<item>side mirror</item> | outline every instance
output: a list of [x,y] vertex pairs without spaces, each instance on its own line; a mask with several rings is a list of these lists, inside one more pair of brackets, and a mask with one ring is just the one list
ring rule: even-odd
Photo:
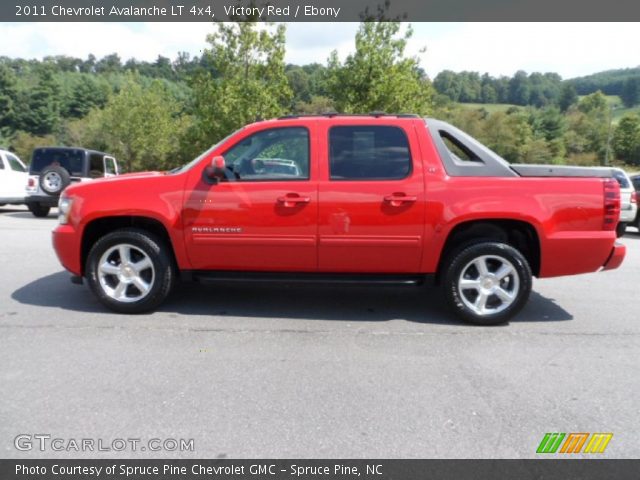
[[210,165],[206,167],[204,173],[206,178],[212,183],[216,183],[226,178],[225,171],[226,166],[224,157],[220,156],[213,157]]

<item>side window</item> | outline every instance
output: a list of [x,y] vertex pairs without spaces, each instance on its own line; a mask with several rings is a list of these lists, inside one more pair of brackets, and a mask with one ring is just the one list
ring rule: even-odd
[[307,129],[302,127],[286,127],[260,131],[244,139],[227,151],[224,155],[226,167],[230,170],[229,181],[252,181],[305,180],[309,179],[309,134]]
[[410,174],[412,165],[410,151],[406,134],[401,128],[389,126],[340,126],[330,128],[329,139],[329,150],[330,176],[331,180],[396,180],[404,178]]
[[89,169],[89,176],[92,178],[100,178],[104,176],[104,166],[103,155],[96,153],[89,153],[89,160],[90,164]]
[[467,162],[478,162],[482,163],[481,159],[458,140],[445,131],[439,131],[440,135],[445,145],[455,160]]
[[0,170],[4,170],[5,169],[4,162],[4,161],[1,155],[0,156]]
[[117,175],[116,165],[115,164],[115,160],[111,157],[104,157],[105,169],[105,174],[110,175]]
[[10,154],[7,154],[7,158],[9,165],[10,166],[12,170],[19,172],[26,172],[25,168],[19,160],[14,156]]

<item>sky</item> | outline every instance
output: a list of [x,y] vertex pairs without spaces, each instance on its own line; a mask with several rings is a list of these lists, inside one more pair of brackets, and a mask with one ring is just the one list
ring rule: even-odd
[[[422,66],[432,79],[442,70],[487,72],[493,76],[506,75],[510,76],[518,70],[560,73],[563,78],[571,78],[609,69],[637,67],[640,63],[637,46],[640,23],[559,23],[412,23],[414,34],[407,47],[407,54],[419,56]],[[210,23],[106,23],[0,23],[0,56],[28,58],[40,58],[50,55],[66,55],[84,58],[91,52],[98,58],[116,52],[124,61],[130,58],[151,61],[161,55],[174,59],[180,51],[199,56],[206,46],[205,37],[216,28]],[[331,51],[336,49],[342,59],[354,49],[354,38],[358,23],[288,23],[286,62],[300,65],[313,62],[325,63]]]

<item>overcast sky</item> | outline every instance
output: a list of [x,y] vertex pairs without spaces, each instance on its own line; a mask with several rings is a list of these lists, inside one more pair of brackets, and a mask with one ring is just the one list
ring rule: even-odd
[[[493,75],[512,75],[516,70],[557,72],[565,79],[608,69],[640,66],[640,56],[637,49],[640,23],[413,23],[414,35],[406,52],[415,56],[423,46],[427,52],[419,54],[422,66],[432,78],[439,72],[446,69],[457,71],[466,70],[488,72]],[[198,56],[205,46],[206,35],[215,29],[210,23],[0,23],[0,56],[38,58],[49,55],[67,55],[84,58],[91,52],[98,57],[116,52],[124,60],[134,57],[141,60],[154,60],[159,54],[174,59],[178,52],[185,51]],[[358,25],[353,23],[289,23],[287,27],[287,62],[298,64],[317,62],[324,63],[332,50],[337,49],[342,58],[354,49],[354,35]]]

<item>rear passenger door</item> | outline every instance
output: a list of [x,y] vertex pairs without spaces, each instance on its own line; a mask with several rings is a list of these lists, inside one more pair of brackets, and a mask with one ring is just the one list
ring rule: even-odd
[[359,122],[334,119],[330,126],[328,121],[322,133],[323,157],[319,195],[319,270],[324,272],[391,273],[414,273],[419,271],[422,253],[425,209],[423,175],[417,139],[412,123],[404,122],[385,124],[372,120]]

